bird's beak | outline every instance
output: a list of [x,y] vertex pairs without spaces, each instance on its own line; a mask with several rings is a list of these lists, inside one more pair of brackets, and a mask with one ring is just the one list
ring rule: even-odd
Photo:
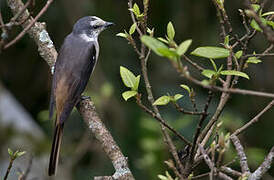
[[106,28],[110,27],[111,26],[115,24],[111,22],[106,22],[104,26]]

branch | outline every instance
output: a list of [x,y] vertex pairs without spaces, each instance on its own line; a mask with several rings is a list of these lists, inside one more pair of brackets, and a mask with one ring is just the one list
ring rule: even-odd
[[249,127],[259,121],[259,118],[274,105],[274,100],[272,100],[264,109],[251,120],[243,126],[235,131],[233,134],[233,135],[237,136]]
[[94,134],[96,138],[100,143],[104,151],[112,162],[113,165],[116,171],[112,178],[115,179],[123,180],[128,179],[134,179],[132,174],[129,168],[128,169],[127,158],[122,153],[120,149],[105,126],[102,122],[96,111],[95,107],[92,101],[87,99],[86,100],[82,100],[77,107],[78,110],[91,131]]
[[250,175],[249,180],[257,180],[261,179],[264,174],[270,169],[274,156],[274,146],[273,146],[269,153],[262,164],[260,166],[255,172]]
[[179,138],[188,145],[191,146],[192,146],[191,142],[190,142],[186,139],[180,134],[172,127],[167,124],[163,118],[162,120],[162,117],[157,116],[155,113],[142,104],[141,100],[139,100],[141,99],[137,97],[136,101],[139,106],[140,107],[147,113],[151,115],[151,116],[157,120],[164,126],[172,132]]
[[247,158],[244,151],[243,147],[240,142],[237,136],[233,135],[231,135],[231,139],[237,151],[237,153],[240,159],[240,163],[241,169],[243,174],[247,173],[250,174],[250,172],[247,162]]
[[4,46],[4,49],[6,49],[13,45],[23,37],[27,32],[34,24],[46,11],[50,5],[53,1],[54,0],[48,0],[46,4],[41,10],[35,18],[29,23],[28,24],[18,36],[17,34],[17,37],[10,42]]
[[[116,171],[112,178],[117,179],[117,178],[122,179],[128,179],[132,180],[134,178],[127,164],[127,158],[123,156],[123,155],[115,141],[113,139],[111,135],[106,128],[99,117],[96,111],[92,101],[88,99],[79,102],[78,106],[78,110],[91,131],[93,132],[97,140],[100,142],[103,149],[110,159]],[[22,24],[23,28],[29,27],[32,22],[34,24],[29,28],[28,33],[35,41],[38,47],[38,50],[42,58],[48,63],[50,67],[53,67],[57,57],[57,53],[53,44],[47,32],[45,27],[45,23],[36,22],[36,21],[27,20]],[[19,12],[24,8],[24,3],[20,0],[8,0],[8,4],[12,11],[15,16]],[[29,16],[27,8],[18,19],[20,21],[25,18]],[[41,13],[41,11],[36,17]],[[46,9],[47,7],[42,8]]]

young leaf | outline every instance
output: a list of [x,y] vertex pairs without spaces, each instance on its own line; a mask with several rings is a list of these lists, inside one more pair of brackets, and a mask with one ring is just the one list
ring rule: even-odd
[[251,5],[254,11],[256,12],[260,9],[260,5],[256,4],[253,4]]
[[167,33],[169,40],[173,41],[172,40],[174,39],[175,33],[175,32],[172,22],[169,22],[167,26]]
[[166,57],[171,60],[176,60],[178,56],[178,55],[175,50],[170,49],[166,48],[160,48],[156,50],[164,57]]
[[13,156],[13,152],[9,147],[8,149],[8,154],[11,156]]
[[274,11],[269,11],[271,12],[267,12],[261,15],[262,17],[270,15],[273,15],[274,13]]
[[169,103],[171,99],[170,96],[162,96],[156,100],[153,104],[154,105],[165,105]]
[[226,48],[217,47],[213,47],[207,46],[209,47],[201,47],[197,48],[193,51],[190,53],[193,55],[206,58],[213,59],[225,58],[229,56],[229,50],[225,49]]
[[127,34],[123,33],[120,33],[116,34],[116,36],[124,38],[127,38],[128,37]]
[[228,34],[225,38],[224,43],[225,46],[228,46],[229,44],[229,39],[230,41],[229,36]]
[[133,88],[132,89],[136,91],[138,91],[138,90],[140,79],[141,76],[139,74],[135,79],[135,83]]
[[181,87],[186,90],[187,90],[190,95],[191,91],[190,88],[186,85],[185,84],[181,84],[180,87]]
[[214,59],[210,59],[210,60],[215,71],[217,71],[217,67],[214,61],[212,60]]
[[188,40],[186,40],[183,42],[178,46],[177,50],[176,50],[178,55],[181,56],[187,51],[192,42],[192,40],[190,39]]
[[166,39],[159,37],[157,39],[167,44],[169,43]]
[[249,79],[249,77],[246,73],[234,70],[223,70],[225,71],[221,71],[220,74],[225,75],[231,75],[243,77],[247,79]]
[[18,151],[20,152],[16,153],[16,157],[19,157],[25,154],[27,152],[25,151]]
[[152,37],[145,35],[141,37],[141,41],[148,47],[154,51],[157,55],[162,56],[162,54],[158,52],[158,49],[163,48],[163,49],[167,49],[168,47],[164,44],[158,40]]
[[202,75],[203,75],[208,78],[210,78],[214,75],[218,73],[212,70],[206,69],[202,71]]
[[129,34],[131,35],[135,32],[137,25],[135,22],[134,24],[132,24],[131,28],[130,26]]
[[266,23],[273,28],[271,29],[274,29],[274,21],[270,21],[268,19]]
[[122,80],[126,87],[132,88],[137,85],[135,85],[136,83],[136,78],[134,74],[126,68],[122,66],[120,66],[120,73]]
[[176,101],[183,97],[184,96],[180,94],[176,94],[174,97],[174,101]]
[[262,32],[262,30],[255,20],[253,19],[250,24],[252,28],[260,32]]
[[243,53],[243,51],[239,50],[241,51],[238,51],[235,53],[235,57],[238,59],[240,59]]
[[263,62],[259,59],[256,58],[258,57],[249,57],[247,61],[246,62],[246,63],[250,63],[257,64]]
[[140,10],[137,4],[136,3],[133,5],[133,9],[136,16],[140,15]]
[[126,102],[129,98],[136,96],[135,95],[138,93],[135,91],[124,91],[126,92],[122,93],[122,96]]

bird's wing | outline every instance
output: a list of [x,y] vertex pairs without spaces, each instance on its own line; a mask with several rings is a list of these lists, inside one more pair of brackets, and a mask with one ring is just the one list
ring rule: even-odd
[[61,55],[66,53],[60,60],[67,62],[61,62],[56,64],[56,75],[55,82],[53,86],[55,86],[55,90],[54,94],[55,98],[57,111],[57,117],[59,112],[59,118],[57,123],[63,123],[67,119],[71,112],[74,107],[78,101],[87,84],[96,62],[96,50],[94,44],[78,44],[78,46],[73,49],[68,48],[75,54],[72,54],[66,50],[60,51]]

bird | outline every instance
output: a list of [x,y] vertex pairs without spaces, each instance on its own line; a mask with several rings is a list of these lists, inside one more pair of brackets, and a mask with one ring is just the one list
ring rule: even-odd
[[114,24],[114,23],[105,21],[98,17],[94,16],[86,16],[81,18],[74,24],[72,32],[66,36],[58,54],[56,62],[54,66],[49,111],[49,117],[51,120],[55,109],[56,110],[56,114],[54,134],[52,144],[48,170],[48,175],[51,176],[56,174],[63,132],[65,122],[68,118],[72,110],[81,99],[81,95],[85,89],[91,75],[96,65],[99,54],[99,48],[98,37],[101,32]]

